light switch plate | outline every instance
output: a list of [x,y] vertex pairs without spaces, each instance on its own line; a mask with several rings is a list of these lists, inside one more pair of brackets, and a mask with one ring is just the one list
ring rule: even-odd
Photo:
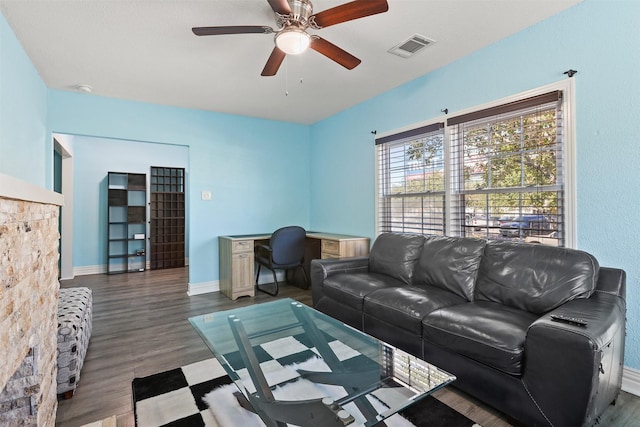
[[206,190],[201,192],[201,199],[204,200],[211,200],[212,196],[211,191]]

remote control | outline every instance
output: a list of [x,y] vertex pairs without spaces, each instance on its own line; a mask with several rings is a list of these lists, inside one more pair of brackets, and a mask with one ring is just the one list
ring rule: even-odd
[[577,326],[586,327],[587,325],[587,321],[583,319],[568,316],[559,314],[553,314],[550,316],[552,321],[560,322],[565,323],[572,324]]

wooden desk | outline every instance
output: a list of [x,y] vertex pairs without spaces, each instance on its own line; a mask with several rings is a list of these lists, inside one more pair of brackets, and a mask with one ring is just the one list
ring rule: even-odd
[[[271,234],[253,234],[244,235],[219,236],[219,276],[220,291],[234,301],[240,296],[255,296],[254,257],[254,248],[256,243],[268,243]],[[305,269],[308,276],[310,272],[309,267],[311,259],[323,258],[321,259],[363,256],[369,255],[369,238],[320,232],[308,232],[307,234],[305,256]]]

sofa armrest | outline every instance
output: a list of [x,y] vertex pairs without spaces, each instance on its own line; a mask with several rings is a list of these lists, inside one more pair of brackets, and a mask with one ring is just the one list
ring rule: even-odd
[[311,261],[310,268],[310,273],[312,292],[312,298],[313,306],[316,306],[317,303],[324,294],[322,287],[325,279],[333,274],[346,273],[361,273],[368,272],[369,266],[369,257],[364,256],[362,257],[357,257],[337,259],[315,259]]
[[620,296],[625,299],[626,295],[626,274],[624,270],[614,268],[600,267],[598,277],[596,288],[596,292],[605,292]]
[[[596,292],[590,298],[573,300],[542,316],[529,327],[525,345],[525,368],[522,380],[528,392],[546,419],[553,425],[591,425],[596,415],[600,413],[616,398],[621,385],[624,351],[626,305],[623,296],[605,292]],[[551,314],[559,314],[584,319],[587,323],[585,327],[552,321]]]

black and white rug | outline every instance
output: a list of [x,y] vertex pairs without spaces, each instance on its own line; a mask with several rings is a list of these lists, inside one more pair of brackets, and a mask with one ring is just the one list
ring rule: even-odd
[[[137,427],[260,427],[264,426],[257,416],[241,407],[233,395],[237,389],[217,360],[213,358],[147,377],[133,379],[133,389],[134,409]],[[296,378],[298,369],[320,370],[318,364],[326,366],[316,354],[293,337],[255,349],[269,384],[287,384],[274,389],[274,397],[287,401],[289,396],[303,395],[308,398],[313,398],[313,392],[332,393],[327,390],[315,390]],[[456,427],[480,427],[466,417],[432,397],[427,397],[384,421],[390,427],[433,426]],[[334,352],[343,362],[361,363],[359,354],[336,340],[332,345]],[[234,355],[228,355],[227,360],[234,365]],[[359,425],[357,420],[353,425]]]
[[[264,425],[255,414],[247,411],[239,406],[233,394],[237,389],[215,358],[146,377],[133,379],[134,409],[137,427],[260,427]],[[406,422],[393,416],[386,425],[402,427],[407,426],[480,427],[471,420],[432,397],[427,397],[400,412]]]

